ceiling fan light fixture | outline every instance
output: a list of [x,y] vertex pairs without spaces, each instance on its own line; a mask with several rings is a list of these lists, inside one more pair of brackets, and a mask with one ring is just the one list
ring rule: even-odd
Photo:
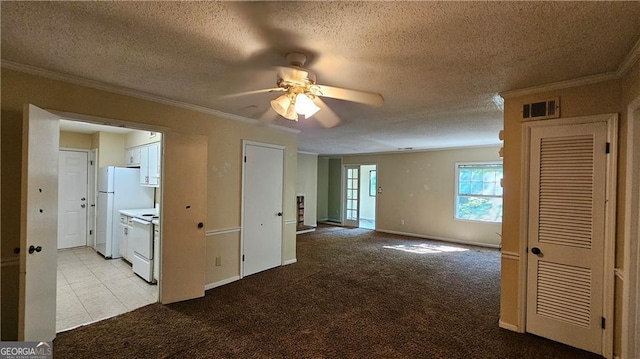
[[271,106],[274,111],[283,117],[288,118],[286,119],[297,121],[297,114],[295,113],[293,100],[292,102],[293,97],[288,94],[284,94],[273,100],[270,102]]
[[295,110],[297,113],[305,116],[305,118],[309,118],[319,111],[320,109],[307,94],[300,93],[296,97],[295,106]]

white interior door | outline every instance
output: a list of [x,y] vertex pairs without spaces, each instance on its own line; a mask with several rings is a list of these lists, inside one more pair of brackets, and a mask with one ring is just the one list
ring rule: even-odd
[[359,227],[359,221],[360,189],[360,165],[354,166],[345,166],[345,207],[343,224],[346,226],[355,227]]
[[58,161],[58,189],[59,193],[58,202],[58,249],[70,248],[74,247],[85,246],[87,242],[87,218],[88,210],[87,206],[88,202],[88,181],[88,156],[87,152],[60,150]]
[[278,266],[282,265],[283,197],[284,149],[275,147],[250,144],[245,144],[244,182],[243,187],[244,196],[243,213],[243,275],[245,276]]
[[528,332],[596,353],[602,353],[603,334],[602,321],[604,314],[603,297],[605,233],[606,233],[607,126],[606,121],[559,126],[544,126],[531,128],[528,266],[527,293],[527,317],[526,328]]
[[161,155],[164,161],[163,170],[161,218],[160,283],[160,299],[163,304],[175,302],[204,296],[206,262],[205,237],[204,223],[207,217],[207,140],[204,136],[170,132],[163,134],[163,141],[166,151]]
[[18,336],[20,341],[52,341],[56,334],[56,282],[58,206],[58,168],[59,124],[58,117],[35,106],[25,104],[23,111],[22,193],[21,212],[20,279]]

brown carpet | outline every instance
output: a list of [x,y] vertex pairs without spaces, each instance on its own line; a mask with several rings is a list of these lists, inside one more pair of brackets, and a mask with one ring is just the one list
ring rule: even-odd
[[[321,226],[318,231],[298,236],[297,263],[263,272],[206,292],[203,298],[165,306],[154,304],[117,317],[60,334],[54,342],[54,357],[59,358],[426,358],[601,358],[595,355],[535,336],[518,334],[499,328],[500,253],[496,250],[462,246],[374,232],[368,230]],[[436,252],[427,245],[461,247],[468,251]]]

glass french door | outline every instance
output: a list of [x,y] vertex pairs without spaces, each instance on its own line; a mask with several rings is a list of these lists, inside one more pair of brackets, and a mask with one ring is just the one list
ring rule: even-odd
[[354,166],[345,166],[345,207],[343,224],[346,226],[355,227],[359,227],[359,202],[360,190],[359,186],[360,180],[360,165]]

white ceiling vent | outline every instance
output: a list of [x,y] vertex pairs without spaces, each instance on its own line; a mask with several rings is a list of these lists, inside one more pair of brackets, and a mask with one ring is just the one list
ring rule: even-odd
[[560,98],[556,97],[545,101],[523,104],[522,111],[522,118],[525,120],[536,120],[558,118],[560,117]]

